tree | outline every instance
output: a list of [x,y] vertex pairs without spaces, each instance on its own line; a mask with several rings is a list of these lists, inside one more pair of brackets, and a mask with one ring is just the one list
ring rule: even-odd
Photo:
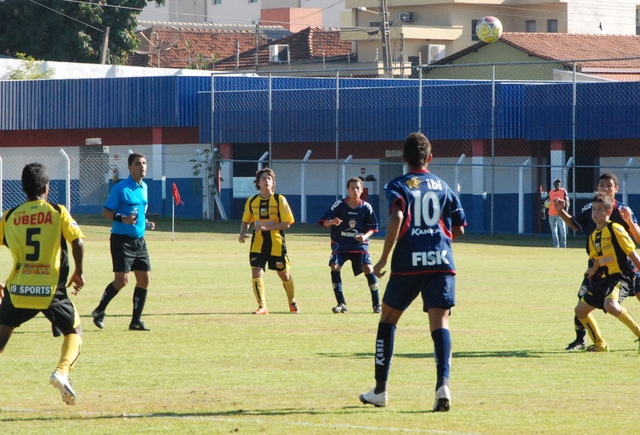
[[55,70],[51,68],[41,71],[43,64],[43,62],[36,61],[33,57],[27,56],[23,53],[16,53],[16,57],[24,62],[19,67],[9,70],[9,80],[28,80],[49,79],[55,74]]
[[47,0],[28,1],[22,0],[5,0],[0,2],[0,53],[13,56],[20,53],[42,60],[91,63],[99,63],[106,27],[110,28],[107,60],[108,64],[124,64],[139,42],[135,36],[139,11],[151,1],[163,4],[165,0],[89,0],[81,1]]

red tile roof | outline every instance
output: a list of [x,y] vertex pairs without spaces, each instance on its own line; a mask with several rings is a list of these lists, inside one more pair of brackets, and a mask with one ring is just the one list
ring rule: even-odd
[[[200,54],[210,60],[213,54],[218,59],[223,59],[234,55],[236,48],[236,43],[239,43],[240,52],[248,50],[256,45],[256,40],[254,30],[245,29],[192,28],[169,26],[153,26],[137,33],[141,42],[136,54],[130,57],[128,63],[132,65],[171,68],[187,68],[190,61],[194,62],[197,55]],[[258,40],[259,44],[264,44],[272,40],[260,34]],[[158,64],[158,53],[160,60]]]
[[[292,63],[311,63],[328,62],[332,60],[345,60],[353,55],[351,42],[340,40],[340,33],[339,29],[317,28],[309,27],[301,31],[289,36],[258,46],[259,65],[270,65],[269,50],[269,45],[288,45],[290,61]],[[239,55],[239,69],[255,69],[255,46]],[[228,58],[219,60],[215,66],[215,70],[231,70],[235,68],[237,56],[233,55]]]
[[[499,40],[533,56],[548,60],[585,60],[578,63],[578,67],[619,68],[640,68],[640,36],[632,35],[569,34],[559,33],[531,33],[505,32]],[[636,57],[636,59],[614,60],[613,59]]]

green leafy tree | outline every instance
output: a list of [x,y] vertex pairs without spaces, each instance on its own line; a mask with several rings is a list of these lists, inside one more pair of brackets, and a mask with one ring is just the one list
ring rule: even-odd
[[27,56],[23,53],[17,53],[16,57],[24,62],[20,66],[9,70],[9,79],[14,80],[28,80],[47,79],[51,77],[55,74],[55,69],[51,68],[42,71],[41,69],[44,62],[37,61],[31,56]]
[[[107,60],[108,64],[123,64],[139,43],[135,35],[139,10],[154,0],[89,0],[75,2],[60,0],[5,0],[0,3],[0,53],[13,56],[20,52],[37,59],[72,62],[99,63],[101,59],[101,50],[107,27],[110,28]],[[162,5],[165,0],[155,0]]]

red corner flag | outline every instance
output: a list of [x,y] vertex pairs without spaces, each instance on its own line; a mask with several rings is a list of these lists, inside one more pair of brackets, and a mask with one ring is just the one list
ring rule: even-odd
[[185,203],[181,201],[179,192],[176,184],[174,182],[173,184],[173,197],[175,200],[175,205],[183,204]]

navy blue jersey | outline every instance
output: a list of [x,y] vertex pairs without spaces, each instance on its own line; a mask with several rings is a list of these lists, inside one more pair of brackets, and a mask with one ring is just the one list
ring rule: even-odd
[[355,209],[347,204],[348,198],[344,198],[336,202],[318,221],[319,225],[323,225],[325,221],[331,220],[337,217],[343,221],[339,226],[331,225],[331,244],[332,252],[339,253],[361,253],[368,252],[368,239],[364,242],[359,242],[354,238],[359,234],[363,234],[371,230],[378,232],[378,223],[374,212],[370,204],[362,200]]
[[[592,233],[596,230],[596,225],[592,218],[591,210],[592,206],[591,201],[581,209],[581,211],[572,217],[573,223],[578,227],[580,231],[588,235]],[[624,204],[614,200],[613,210],[609,220],[615,223],[622,225],[626,231],[630,233],[629,227],[620,214],[619,209],[621,207],[625,207]],[[632,222],[637,223],[637,220],[635,214],[631,214]],[[589,252],[588,243],[587,244],[587,252]]]
[[392,257],[391,275],[442,272],[456,273],[451,245],[452,239],[452,227],[466,226],[466,216],[458,198],[445,182],[425,169],[410,172],[389,182],[385,187],[389,210],[397,204],[403,212],[403,219]]

